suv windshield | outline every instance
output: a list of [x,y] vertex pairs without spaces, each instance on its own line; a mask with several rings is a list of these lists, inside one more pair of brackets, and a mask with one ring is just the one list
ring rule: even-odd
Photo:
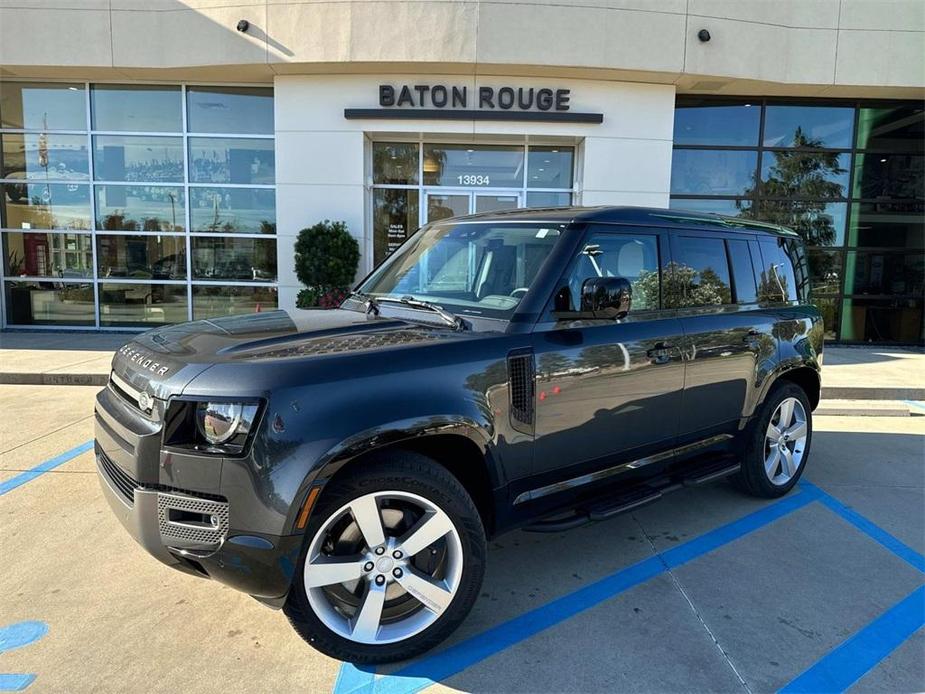
[[558,239],[563,225],[544,223],[513,224],[493,222],[440,224],[422,229],[388,259],[358,290],[374,298],[411,298],[436,304],[454,313],[508,319],[526,293]]

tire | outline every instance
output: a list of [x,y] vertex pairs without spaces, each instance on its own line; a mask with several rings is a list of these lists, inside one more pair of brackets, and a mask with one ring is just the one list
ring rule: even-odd
[[[798,385],[788,381],[783,381],[773,386],[748,432],[740,472],[732,479],[742,491],[754,496],[764,498],[777,498],[789,492],[801,477],[808,461],[812,437],[812,411],[807,395]],[[786,409],[782,409],[782,403],[788,403],[793,409],[789,427],[783,427],[790,432],[787,436],[780,437],[774,447],[772,423],[778,431],[779,417],[786,414]],[[802,439],[797,436],[801,430],[793,428],[801,420],[805,425],[805,435]],[[789,451],[789,457],[782,445]]]
[[[313,647],[331,657],[356,663],[384,663],[411,658],[436,646],[459,626],[477,599],[483,578],[487,543],[481,518],[469,494],[452,474],[432,459],[412,452],[394,452],[331,479],[311,515],[290,593],[283,609],[294,629]],[[378,539],[374,517],[380,521]],[[339,561],[333,569],[325,563]]]

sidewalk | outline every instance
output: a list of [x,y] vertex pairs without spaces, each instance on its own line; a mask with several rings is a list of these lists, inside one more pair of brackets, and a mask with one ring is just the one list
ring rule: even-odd
[[[132,333],[71,333],[35,332],[0,332],[0,383],[60,385],[105,385],[113,352],[132,339]],[[845,400],[925,400],[925,350],[911,348],[826,346],[824,351],[823,398]]]

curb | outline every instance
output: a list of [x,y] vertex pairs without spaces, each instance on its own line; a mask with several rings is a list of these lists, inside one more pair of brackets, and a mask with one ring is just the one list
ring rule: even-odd
[[844,386],[823,386],[821,398],[827,400],[893,400],[902,401],[907,400],[918,401],[925,400],[925,388],[913,387],[900,387],[882,386],[866,387]]
[[36,385],[59,386],[106,386],[109,374],[65,373],[60,374],[54,373],[8,373],[0,372],[0,384],[7,385]]

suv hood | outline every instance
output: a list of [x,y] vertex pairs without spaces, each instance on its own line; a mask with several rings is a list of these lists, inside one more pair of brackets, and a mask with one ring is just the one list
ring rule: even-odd
[[133,387],[162,399],[181,392],[196,377],[216,363],[238,361],[257,361],[326,355],[356,351],[364,351],[444,340],[470,339],[478,333],[455,332],[442,324],[424,325],[418,320],[427,320],[426,314],[415,310],[416,322],[370,316],[355,310],[315,310],[275,311],[179,324],[155,329],[139,335],[116,352],[112,364],[113,372]]

